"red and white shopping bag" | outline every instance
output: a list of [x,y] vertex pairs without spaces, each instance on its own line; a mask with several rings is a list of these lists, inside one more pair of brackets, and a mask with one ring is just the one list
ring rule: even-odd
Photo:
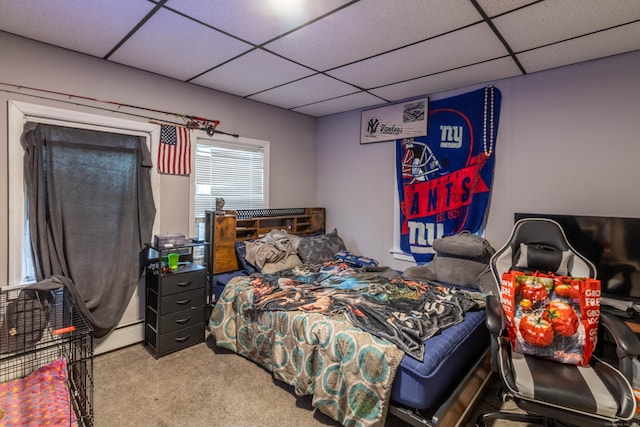
[[501,284],[501,299],[507,322],[507,331],[514,351],[551,359],[564,363],[583,365],[588,364],[597,341],[600,312],[600,281],[581,277],[555,276],[551,274],[527,273],[512,270],[503,274]]

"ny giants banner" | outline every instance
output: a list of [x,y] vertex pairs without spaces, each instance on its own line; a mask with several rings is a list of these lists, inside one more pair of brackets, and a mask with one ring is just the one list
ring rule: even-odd
[[467,230],[473,233],[482,232],[488,207],[495,160],[495,147],[499,118],[501,96],[500,91],[492,86],[446,99],[430,102],[429,108],[427,136],[401,139],[396,140],[397,177],[400,207],[401,250],[412,254],[418,264],[429,262],[435,254],[432,248],[433,241],[437,238]]

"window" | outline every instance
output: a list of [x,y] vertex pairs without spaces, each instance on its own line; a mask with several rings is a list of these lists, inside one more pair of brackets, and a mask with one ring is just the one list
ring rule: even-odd
[[[159,138],[159,126],[146,123],[67,110],[14,101],[9,101],[9,108],[9,222],[9,247],[11,248],[9,260],[9,285],[16,285],[30,282],[34,280],[30,243],[28,231],[28,219],[24,182],[23,159],[23,151],[20,140],[26,121],[118,133],[141,136],[146,137],[147,143],[151,148],[152,158],[157,157],[157,142]],[[154,199],[159,206],[159,180],[155,168],[152,171],[152,183]],[[155,224],[159,224],[159,213],[157,213]]]
[[199,137],[195,145],[195,171],[192,175],[192,214],[194,229],[192,235],[204,236],[204,218],[206,210],[215,210],[215,198],[222,198],[226,201],[224,207],[229,210],[263,208],[268,207],[268,188],[269,142],[245,138],[235,138],[222,135],[215,135],[211,138]]

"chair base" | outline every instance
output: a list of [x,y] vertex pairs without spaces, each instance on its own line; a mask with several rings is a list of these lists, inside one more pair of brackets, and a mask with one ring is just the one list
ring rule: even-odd
[[566,424],[555,419],[533,414],[514,413],[503,411],[496,411],[482,414],[480,414],[476,419],[475,427],[486,427],[486,421],[496,420],[499,419],[526,423],[538,425],[546,427],[569,427],[573,426],[596,427],[628,427],[633,425],[633,421],[612,421],[610,422],[602,420],[585,419],[584,421],[580,420],[575,423]]
[[476,427],[486,427],[485,421],[498,419],[521,422],[525,422],[546,427],[553,427],[557,425],[555,421],[544,417],[530,414],[512,413],[499,411],[479,415],[476,420]]
[[633,425],[633,420],[628,421],[618,420],[607,420],[585,417],[575,413],[570,413],[557,408],[548,406],[543,403],[535,402],[523,399],[506,392],[502,385],[497,391],[496,395],[497,399],[503,402],[512,401],[516,404],[519,409],[525,412],[494,411],[481,414],[476,418],[475,427],[486,427],[486,422],[490,421],[488,426],[492,425],[492,420],[505,420],[525,423],[547,427],[570,427],[574,426],[587,427],[629,427]]

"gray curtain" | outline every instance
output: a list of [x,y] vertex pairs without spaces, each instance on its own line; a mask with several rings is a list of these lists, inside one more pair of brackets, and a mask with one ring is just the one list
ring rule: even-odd
[[96,337],[104,336],[117,325],[141,278],[144,243],[150,241],[155,212],[150,179],[152,163],[150,154],[143,138],[133,136],[41,124],[27,123],[22,139],[30,236],[37,281],[54,278],[69,290],[80,310],[94,329]]

